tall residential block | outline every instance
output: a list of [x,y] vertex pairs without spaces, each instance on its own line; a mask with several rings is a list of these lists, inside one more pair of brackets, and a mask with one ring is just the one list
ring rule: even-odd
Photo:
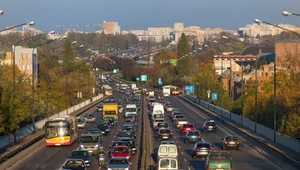
[[120,34],[120,27],[117,22],[108,22],[104,21],[101,26],[102,30],[105,34],[111,34],[115,35],[116,34]]
[[183,31],[184,29],[184,24],[182,23],[174,23],[174,30],[177,31]]

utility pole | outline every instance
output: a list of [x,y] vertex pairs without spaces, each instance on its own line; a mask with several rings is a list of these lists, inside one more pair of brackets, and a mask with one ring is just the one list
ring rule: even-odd
[[148,37],[148,65],[150,68],[150,64],[151,52],[151,37]]

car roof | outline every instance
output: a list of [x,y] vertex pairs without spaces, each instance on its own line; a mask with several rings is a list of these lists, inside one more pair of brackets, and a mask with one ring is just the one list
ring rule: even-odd
[[120,159],[120,160],[124,159],[128,160],[127,159],[126,157],[113,157],[110,159]]
[[128,148],[128,146],[118,145],[116,146],[112,147],[114,148]]
[[119,137],[119,140],[128,140],[126,139],[135,140],[131,137]]
[[91,133],[85,132],[87,133],[82,133],[81,136],[100,136],[97,134]]
[[88,152],[88,150],[72,150],[74,151],[70,151],[73,152]]
[[160,156],[159,161],[162,160],[167,159],[171,160],[169,159],[176,160],[178,163],[178,159],[173,157],[161,157]]

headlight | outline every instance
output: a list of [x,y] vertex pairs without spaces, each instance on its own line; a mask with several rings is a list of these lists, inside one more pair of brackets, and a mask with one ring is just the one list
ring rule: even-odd
[[136,148],[132,148],[132,150],[136,150]]
[[83,162],[88,163],[90,162],[87,160]]
[[101,157],[99,160],[103,160],[105,159]]
[[129,168],[125,168],[124,170],[129,170]]
[[79,146],[82,148],[85,146],[81,145]]
[[107,131],[109,131],[109,129],[104,130]]
[[103,146],[100,146],[100,149],[103,149]]
[[129,156],[127,156],[126,159],[129,159]]
[[95,145],[95,147],[98,147],[98,145]]

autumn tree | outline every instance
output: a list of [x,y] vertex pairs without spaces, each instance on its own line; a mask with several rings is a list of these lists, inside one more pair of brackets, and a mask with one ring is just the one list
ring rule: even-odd
[[186,36],[183,32],[182,34],[177,45],[177,55],[180,60],[178,60],[177,65],[177,67],[176,65],[180,77],[185,77],[185,79],[190,76],[191,76],[191,71],[190,54],[190,46]]

